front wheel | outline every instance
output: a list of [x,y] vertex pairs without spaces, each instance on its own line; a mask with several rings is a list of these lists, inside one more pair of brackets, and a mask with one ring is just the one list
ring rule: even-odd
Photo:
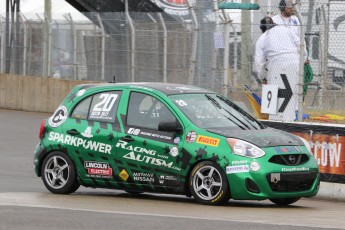
[[79,187],[80,185],[77,178],[75,167],[72,161],[66,154],[59,152],[52,152],[47,156],[43,162],[41,169],[41,174],[43,182],[47,189],[51,192],[57,194],[67,194],[75,192]]
[[283,206],[289,205],[294,203],[298,201],[300,198],[298,197],[296,198],[284,198],[270,199],[270,201],[278,205]]
[[190,190],[193,196],[198,202],[202,204],[213,205],[217,205],[222,204],[226,202],[230,199],[230,191],[228,181],[226,176],[224,172],[219,165],[213,162],[209,161],[205,161],[197,164],[192,171],[190,177],[189,184]]

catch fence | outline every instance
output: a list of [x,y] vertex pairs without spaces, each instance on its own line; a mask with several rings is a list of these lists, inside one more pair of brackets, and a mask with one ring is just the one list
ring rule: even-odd
[[[279,13],[278,5],[279,1],[258,1],[261,9],[252,11],[244,10],[218,10],[216,1],[204,0],[184,1],[185,5],[172,9],[166,8],[164,13],[117,12],[113,13],[85,13],[85,19],[78,19],[67,13],[58,19],[50,19],[41,14],[21,14],[17,21],[10,22],[8,31],[4,14],[0,16],[0,73],[9,73],[19,75],[50,77],[75,80],[107,81],[126,82],[124,81],[169,82],[197,85],[227,95],[257,117],[264,118],[257,106],[258,102],[253,100],[253,93],[261,97],[262,87],[260,79],[255,70],[255,44],[262,33],[260,29],[260,20],[267,15],[273,16]],[[296,8],[299,13],[306,48],[313,72],[313,80],[305,84],[307,91],[303,101],[301,87],[300,72],[293,83],[292,90],[297,96],[296,101],[299,111],[309,115],[309,121],[340,123],[345,122],[345,105],[343,101],[345,97],[345,54],[342,49],[345,45],[345,5],[342,1],[324,0],[307,1],[303,0],[297,2]],[[11,36],[11,44],[6,43],[6,35]],[[290,108],[294,114],[296,109],[294,106]],[[284,40],[280,43],[284,47]]]

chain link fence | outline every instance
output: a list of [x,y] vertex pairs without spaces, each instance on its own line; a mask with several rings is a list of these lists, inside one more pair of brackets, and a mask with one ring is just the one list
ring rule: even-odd
[[[204,0],[190,1],[178,1],[180,8],[172,10],[166,7],[164,13],[138,13],[134,12],[98,13],[85,14],[90,20],[76,20],[73,15],[65,14],[63,18],[50,20],[43,15],[20,15],[18,19],[9,23],[8,31],[4,14],[0,16],[0,72],[21,75],[49,77],[76,80],[110,81],[123,82],[129,81],[168,82],[197,85],[226,95],[238,102],[248,111],[258,118],[267,119],[267,115],[261,113],[256,96],[260,97],[263,89],[260,78],[255,70],[255,45],[262,33],[260,29],[260,20],[267,15],[273,16],[279,13],[278,0],[259,0],[260,10],[220,10],[216,8],[217,1]],[[345,58],[343,50],[345,46],[345,5],[342,1],[326,0],[296,1],[296,8],[300,16],[306,50],[313,72],[312,80],[305,83],[300,80],[303,74],[298,73],[291,87],[296,100],[295,105],[287,109],[295,115],[296,106],[303,114],[306,121],[341,123],[345,122],[345,106],[343,102],[345,82]],[[5,35],[10,35],[12,43],[7,44]],[[304,97],[301,90],[303,86],[307,91]],[[290,95],[281,94],[283,100]],[[268,100],[264,94],[262,100]],[[281,45],[284,46],[285,42],[281,40]],[[299,61],[304,59],[299,57]]]

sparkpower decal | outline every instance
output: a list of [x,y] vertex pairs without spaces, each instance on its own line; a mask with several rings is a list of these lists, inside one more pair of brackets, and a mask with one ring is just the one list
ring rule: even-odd
[[112,146],[104,143],[92,141],[93,140],[86,140],[81,138],[68,135],[66,135],[54,132],[50,132],[48,140],[63,144],[69,145],[77,147],[83,147],[84,149],[98,152],[102,153],[111,154]]
[[218,138],[214,138],[200,135],[198,135],[196,142],[198,143],[212,146],[217,147],[219,143],[219,139]]
[[55,128],[56,127],[60,126],[67,118],[67,108],[65,106],[61,106],[57,108],[57,109],[54,113],[49,119],[48,122],[50,126]]

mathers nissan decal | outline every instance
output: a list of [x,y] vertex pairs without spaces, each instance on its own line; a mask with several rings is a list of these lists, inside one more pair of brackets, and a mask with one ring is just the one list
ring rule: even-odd
[[49,135],[49,140],[63,144],[69,145],[77,147],[83,147],[84,149],[109,154],[111,154],[112,146],[104,143],[92,141],[93,140],[86,140],[81,138],[68,135],[66,135],[54,132],[50,132]]
[[133,175],[133,179],[134,181],[147,182],[154,183],[155,181],[154,175],[151,173],[134,172]]

